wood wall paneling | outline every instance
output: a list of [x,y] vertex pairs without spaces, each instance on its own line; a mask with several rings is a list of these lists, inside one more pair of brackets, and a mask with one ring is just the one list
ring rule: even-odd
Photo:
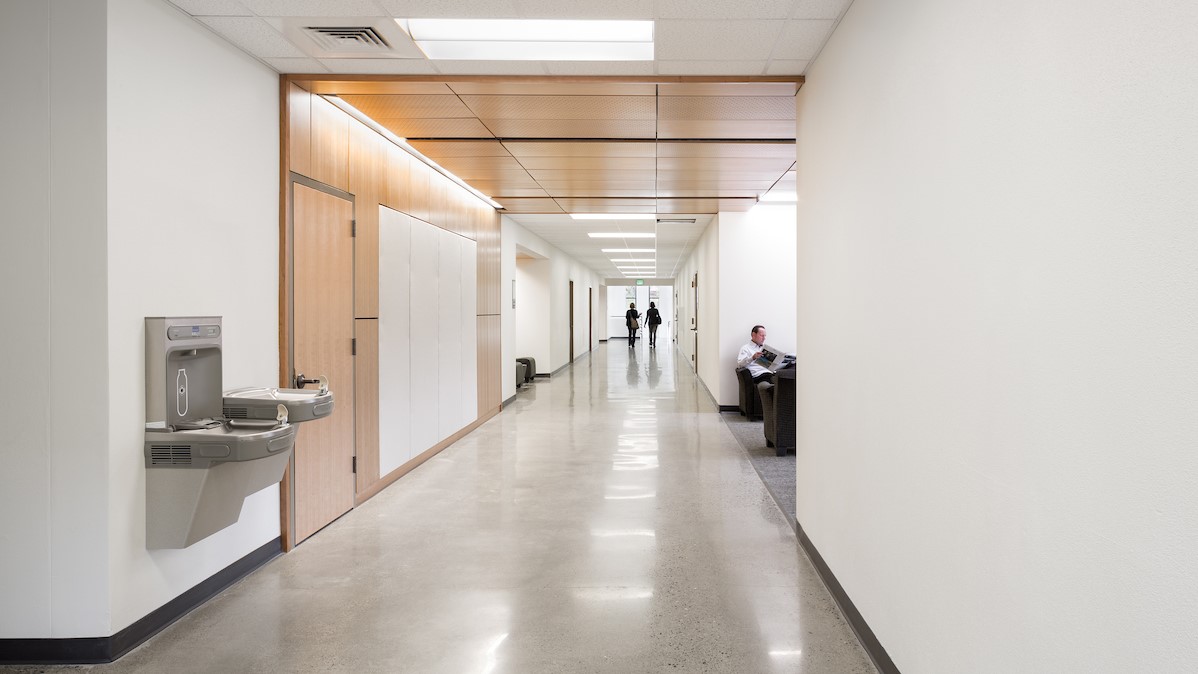
[[311,93],[290,82],[287,88],[287,101],[289,128],[288,136],[289,154],[289,167],[290,171],[307,176],[311,173],[311,136],[312,130]]
[[376,318],[378,313],[378,206],[381,189],[383,141],[380,136],[355,120],[351,120],[349,130],[349,191],[355,195],[355,214],[356,226],[355,249],[355,317],[360,318]]
[[318,96],[312,96],[312,163],[309,177],[342,190],[349,191],[349,154],[348,150],[350,117],[345,113],[326,100]]
[[428,221],[444,229],[449,229],[446,216],[449,180],[438,171],[432,170],[430,174],[429,195],[429,214]]
[[409,196],[410,200],[408,212],[411,216],[430,223],[430,185],[432,169],[419,160],[412,159],[409,164]]
[[375,319],[357,319],[355,323],[356,353],[354,361],[355,454],[357,458],[356,495],[364,494],[380,478],[379,445],[379,321]]
[[382,195],[383,199],[382,203],[390,208],[405,213],[410,213],[410,194],[411,190],[410,165],[413,160],[411,155],[403,149],[388,141],[384,140],[384,170]]
[[480,415],[498,407],[502,404],[501,331],[501,317],[497,315],[479,315],[477,319],[477,330],[479,367],[478,378],[478,397]]

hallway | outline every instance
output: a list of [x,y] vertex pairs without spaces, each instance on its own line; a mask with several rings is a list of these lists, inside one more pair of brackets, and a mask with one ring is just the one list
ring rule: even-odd
[[517,400],[495,418],[291,552],[273,561],[112,665],[93,667],[95,671],[147,672],[276,671],[433,672],[874,672],[872,665],[799,548],[794,534],[693,373],[664,342],[660,350],[613,340],[553,377],[520,390]]

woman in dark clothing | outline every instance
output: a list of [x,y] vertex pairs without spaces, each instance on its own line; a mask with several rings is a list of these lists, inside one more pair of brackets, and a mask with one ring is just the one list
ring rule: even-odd
[[656,337],[656,332],[658,327],[662,321],[659,311],[656,307],[654,302],[650,302],[650,306],[645,315],[649,333],[649,347],[655,347]]
[[636,332],[639,327],[639,322],[640,314],[636,310],[635,303],[630,303],[630,307],[626,313],[626,326],[629,332],[628,341],[629,347],[635,346]]

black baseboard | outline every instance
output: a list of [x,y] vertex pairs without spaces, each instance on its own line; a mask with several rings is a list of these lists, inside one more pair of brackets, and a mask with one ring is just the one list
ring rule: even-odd
[[798,540],[843,613],[876,667],[881,674],[900,674],[899,670],[872,631],[814,545],[805,533],[801,525],[796,522],[796,529]]
[[138,646],[177,620],[281,554],[281,538],[276,538],[238,560],[111,637],[52,639],[0,639],[0,664],[91,664],[112,662]]
[[739,412],[739,405],[719,405],[719,412]]

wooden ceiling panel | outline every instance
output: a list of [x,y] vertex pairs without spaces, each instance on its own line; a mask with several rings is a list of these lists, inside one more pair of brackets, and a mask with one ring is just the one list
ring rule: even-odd
[[709,96],[711,97],[661,97],[658,101],[658,119],[663,121],[682,120],[731,120],[736,121],[761,120],[796,120],[796,105],[793,97]]
[[599,82],[552,82],[511,81],[507,82],[449,82],[447,86],[459,95],[553,96],[656,96],[657,85],[653,83]]
[[496,137],[509,138],[631,138],[639,139],[654,138],[656,131],[656,122],[652,120],[512,120],[483,119],[483,121]]
[[762,96],[779,97],[788,96],[793,97],[797,92],[797,82],[698,82],[696,83],[663,83],[658,85],[658,94],[663,97],[688,96]]
[[563,213],[562,209],[553,199],[545,198],[506,198],[502,200],[495,200],[502,205],[506,211],[516,213]]
[[608,180],[545,181],[538,181],[541,187],[551,192],[576,188],[592,188],[605,189],[615,193],[625,189],[639,190],[652,189],[656,186],[655,181],[651,180],[632,181],[628,180],[612,179]]
[[499,157],[512,156],[500,141],[485,141],[463,140],[461,141],[411,141],[410,144],[422,153],[431,158],[450,157]]
[[656,159],[649,157],[524,157],[519,160],[521,165],[528,170],[564,170],[568,171],[579,170],[600,170],[620,172],[629,170],[650,171],[655,169]]
[[384,118],[374,120],[403,138],[435,138],[439,139],[454,138],[492,138],[493,134],[478,120],[473,118],[447,119],[417,119]]
[[742,157],[763,158],[786,158],[794,162],[796,154],[796,148],[793,140],[785,143],[759,143],[741,142],[737,143],[715,142],[690,142],[664,141],[656,144],[657,157],[684,158],[688,157],[703,158],[738,158]]
[[652,142],[600,142],[588,141],[566,142],[507,141],[503,144],[513,155],[521,158],[549,156],[564,157],[655,157],[657,153],[657,144]]
[[655,120],[658,99],[651,96],[463,96],[461,100],[480,118],[486,120]]
[[731,198],[756,198],[767,190],[768,186],[759,190],[745,189],[738,190],[725,188],[707,189],[663,188],[659,185],[656,189],[656,197],[664,199],[675,199],[679,198],[692,199],[707,199],[724,197]]
[[563,198],[556,201],[568,212],[581,213],[655,213],[656,199],[631,199]]
[[657,179],[657,172],[652,170],[640,170],[615,172],[598,170],[579,170],[575,171],[555,170],[529,170],[530,175],[539,182],[564,182],[581,181],[588,182],[610,180],[615,179],[633,181],[648,181]]
[[731,174],[743,172],[755,172],[759,173],[772,172],[779,176],[786,172],[795,162],[789,158],[748,158],[744,157],[724,158],[681,158],[665,157],[656,159],[658,170],[668,172],[707,172],[725,174]]
[[440,118],[470,118],[475,116],[458,97],[451,95],[346,95],[341,98],[368,116],[374,119],[389,118],[413,118],[417,119]]
[[659,170],[657,174],[658,184],[699,183],[705,184],[731,182],[767,182],[771,184],[783,176],[782,171],[744,171],[723,173],[716,171],[673,171]]
[[657,138],[671,139],[794,139],[796,131],[794,120],[663,120],[657,123]]
[[752,208],[756,203],[756,198],[721,198],[719,199],[658,199],[656,205],[658,213],[669,214],[676,214],[715,213],[719,211],[746,211]]
[[552,188],[546,185],[542,185],[553,198],[593,198],[616,197],[630,197],[653,198],[659,196],[655,187],[651,185],[647,187],[635,188],[614,188],[606,186],[589,186],[574,185],[567,187]]

